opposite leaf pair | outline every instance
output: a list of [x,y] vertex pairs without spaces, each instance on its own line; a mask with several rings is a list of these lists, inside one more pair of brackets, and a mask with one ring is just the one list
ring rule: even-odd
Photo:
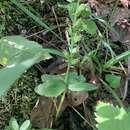
[[42,76],[42,81],[44,82],[35,88],[35,92],[39,94],[40,95],[50,97],[56,97],[60,95],[62,93],[67,89],[68,89],[72,91],[89,91],[96,90],[96,86],[94,84],[86,83],[85,79],[83,75],[79,75],[75,72],[70,72],[68,78],[68,84],[66,84],[64,80],[65,78],[65,74],[61,75],[48,75],[46,74]]

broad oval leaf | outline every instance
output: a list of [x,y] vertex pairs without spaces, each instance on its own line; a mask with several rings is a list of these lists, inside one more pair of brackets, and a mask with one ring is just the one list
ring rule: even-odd
[[97,89],[97,87],[93,84],[80,82],[74,82],[70,84],[69,85],[69,89],[72,91],[92,91]]
[[20,130],[30,130],[32,126],[31,123],[31,121],[29,120],[25,120],[27,121],[24,121],[20,128]]
[[63,93],[66,88],[66,86],[64,82],[61,78],[60,76],[52,75],[44,75],[43,74],[42,79],[44,82],[45,83],[41,84],[35,88],[35,92],[40,95],[43,96],[51,97],[55,97],[59,96],[62,92]]
[[82,75],[78,75],[77,72],[70,72],[68,78],[68,88],[72,91],[91,91],[96,89],[96,86],[94,84],[86,83],[86,80],[84,76]]
[[10,129],[15,130],[19,130],[19,126],[17,120],[15,118],[11,118],[9,124]]
[[37,43],[32,41],[30,41],[23,37],[19,36],[7,36],[9,37],[5,37],[1,39],[0,40],[0,63],[2,60],[2,62],[4,66],[5,67],[0,70],[0,96],[2,96],[10,87],[27,69],[33,65],[41,60],[50,58],[50,55],[43,50],[41,46]]

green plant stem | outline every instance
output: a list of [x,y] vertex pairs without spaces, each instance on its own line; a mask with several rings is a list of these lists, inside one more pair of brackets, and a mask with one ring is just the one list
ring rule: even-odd
[[61,98],[59,105],[57,109],[56,116],[56,120],[58,117],[63,104],[65,97],[66,92],[65,90]]
[[69,58],[67,70],[65,78],[65,82],[68,87],[68,80],[70,68],[71,64],[70,66],[70,60]]
[[109,90],[113,96],[117,101],[119,105],[125,109],[125,108],[122,102],[119,97],[111,87],[105,82],[101,79],[100,80],[105,87],[107,91],[108,90]]
[[[59,115],[61,109],[64,102],[65,96],[67,89],[66,89],[63,94],[60,101],[59,105],[57,109],[56,116],[56,120]],[[68,85],[68,80],[70,68],[70,63],[69,61],[66,74],[65,79],[66,86],[69,86]],[[66,87],[66,88],[67,88],[68,87]]]

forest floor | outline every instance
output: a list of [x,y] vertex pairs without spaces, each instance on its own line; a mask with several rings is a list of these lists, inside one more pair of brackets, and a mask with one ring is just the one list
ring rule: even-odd
[[[95,84],[99,88],[95,91],[91,92],[70,94],[69,100],[65,102],[62,109],[59,117],[57,121],[53,122],[51,117],[54,115],[53,111],[50,107],[51,103],[49,98],[45,97],[41,97],[37,95],[34,91],[35,86],[41,82],[41,75],[46,74],[60,74],[66,71],[66,67],[64,62],[60,58],[56,56],[48,60],[39,62],[32,67],[25,73],[24,73],[20,79],[16,81],[12,87],[4,97],[0,98],[0,129],[4,128],[6,124],[8,124],[9,120],[12,116],[16,118],[20,123],[27,119],[31,119],[34,128],[52,127],[61,130],[91,130],[95,126],[95,122],[94,118],[95,106],[100,99],[100,101],[109,102],[114,104],[118,104],[118,102],[113,95],[105,86],[100,79],[105,79],[105,75],[111,73],[120,76],[121,78],[120,84],[118,86],[114,91],[125,106],[129,106],[130,102],[130,87],[126,88],[127,77],[129,72],[128,67],[128,59],[121,61],[107,69],[100,75],[101,64],[106,63],[108,59],[110,59],[112,51],[114,55],[119,55],[122,53],[127,51],[129,47],[129,42],[125,44],[125,41],[129,41],[130,29],[129,17],[128,8],[127,9],[117,0],[81,0],[81,2],[89,5],[94,15],[100,19],[94,19],[97,26],[97,35],[92,36],[87,34],[81,42],[83,42],[83,46],[80,46],[81,50],[81,55],[83,55],[83,50],[88,50],[86,51],[92,53],[97,47],[97,52],[95,57],[92,57],[92,63],[86,63],[82,70],[81,70],[87,81]],[[15,5],[9,1],[3,0],[0,4],[0,38],[9,35],[21,35],[29,39],[37,42],[41,45],[46,48],[52,48],[60,50],[64,50],[66,48],[66,44],[60,40],[48,30],[43,28],[24,12]],[[68,2],[64,0],[20,0],[23,5],[34,14],[39,17],[51,28],[60,36],[66,41],[66,30],[67,26],[68,13],[65,8],[62,8],[58,5],[64,5]],[[112,28],[107,26],[110,19],[112,27],[117,28],[119,33],[121,34],[119,40],[112,31]],[[78,71],[78,66],[76,66],[75,70]],[[106,22],[104,25],[104,21]]]

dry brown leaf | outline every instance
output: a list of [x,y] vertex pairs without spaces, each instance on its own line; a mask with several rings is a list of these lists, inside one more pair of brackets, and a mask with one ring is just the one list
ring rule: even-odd
[[129,16],[128,10],[127,10],[124,8],[118,8],[113,17],[112,18],[112,23],[113,25],[118,21],[123,18],[128,18]]
[[[31,113],[31,119],[33,127],[40,128],[51,128],[52,126],[53,121],[55,116],[56,111],[55,110],[54,103],[51,98],[43,97],[44,96],[40,97],[39,98],[36,104]],[[88,93],[86,92],[74,92],[70,91],[67,93],[67,97],[66,97],[62,106],[61,111],[62,113],[66,108],[66,107],[70,106],[74,106],[74,107],[78,106],[84,102],[88,97]],[[57,104],[59,104],[60,100],[58,100]]]
[[130,11],[123,8],[119,8],[121,9],[118,9],[112,19],[112,24],[120,35],[119,34],[119,38],[114,32],[110,32],[111,40],[114,41],[119,41],[123,43],[130,43],[130,36],[129,38],[130,34],[130,24],[127,20],[128,16],[129,18],[129,14],[128,11]]
[[31,119],[33,127],[40,128],[51,128],[53,120],[53,117],[55,113],[55,109],[52,101],[51,98],[43,97],[39,97],[39,98],[36,104],[31,113]]
[[96,15],[101,16],[105,16],[110,15],[111,10],[112,12],[112,7],[114,4],[116,0],[88,0],[88,4],[89,4],[91,8],[95,10]]
[[69,107],[70,106],[74,106],[74,107],[78,106],[84,102],[88,97],[88,93],[86,92],[81,92],[69,91],[67,95],[67,97],[65,103],[67,103]]

